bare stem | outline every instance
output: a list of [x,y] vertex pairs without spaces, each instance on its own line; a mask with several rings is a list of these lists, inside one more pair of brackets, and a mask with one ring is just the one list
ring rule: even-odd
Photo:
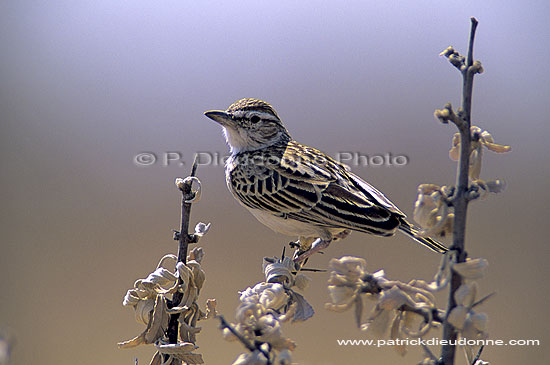
[[[189,233],[189,224],[192,202],[190,202],[193,198],[192,185],[192,181],[188,181],[180,188],[182,195],[180,229],[179,233],[176,236],[179,242],[178,255],[178,262],[186,263],[188,248],[189,243],[193,243],[193,238]],[[167,335],[169,343],[178,343],[178,321],[180,313],[170,314],[169,325],[167,331]],[[181,292],[174,293],[170,307],[178,307],[183,296]],[[192,168],[190,176],[195,176],[198,163],[198,159],[196,155]],[[183,283],[181,277],[179,280],[180,284]]]
[[481,354],[484,348],[484,345],[481,345],[474,359],[473,360],[471,365],[475,365],[480,358],[481,356]]
[[[476,28],[478,23],[476,19],[472,17],[467,60],[464,69],[462,70],[463,80],[462,106],[458,113],[460,119],[460,123],[455,123],[459,131],[461,139],[461,146],[460,157],[458,167],[456,187],[453,202],[455,218],[454,222],[453,239],[452,249],[457,251],[457,262],[464,262],[466,258],[465,245],[466,217],[467,219],[469,176],[469,161],[471,145],[471,108],[472,100],[473,80],[476,73],[473,67],[473,48]],[[453,271],[451,279],[451,285],[448,302],[447,311],[447,316],[456,305],[454,296],[457,289],[461,286],[462,282],[460,275]],[[447,344],[442,347],[441,359],[438,362],[443,365],[454,365],[456,345]],[[443,339],[454,343],[457,338],[457,333],[454,327],[445,320],[443,331]]]
[[217,316],[220,321],[222,330],[226,328],[251,352],[258,351],[263,354],[267,361],[266,365],[272,364],[271,359],[269,353],[260,348],[260,346],[253,344],[249,341],[241,334],[232,327],[225,319],[222,315]]

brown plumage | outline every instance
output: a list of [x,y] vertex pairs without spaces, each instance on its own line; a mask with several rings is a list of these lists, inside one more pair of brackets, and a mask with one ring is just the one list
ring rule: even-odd
[[419,236],[416,228],[406,221],[406,217],[394,204],[375,188],[350,171],[347,167],[318,150],[301,144],[292,139],[272,106],[258,99],[241,99],[224,111],[209,111],[204,114],[222,125],[232,153],[226,164],[226,178],[228,187],[234,197],[265,225],[280,233],[307,238],[318,238],[329,241],[347,231],[358,231],[381,236],[391,236],[398,230],[434,251],[444,253],[448,249],[433,239]]

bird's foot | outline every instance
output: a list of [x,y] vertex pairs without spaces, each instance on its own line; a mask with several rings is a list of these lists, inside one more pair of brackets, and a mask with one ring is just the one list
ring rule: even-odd
[[303,263],[307,259],[314,254],[319,252],[327,248],[333,240],[324,240],[318,237],[311,245],[311,247],[305,250],[297,249],[294,254],[293,261],[298,264]]
[[292,241],[288,243],[289,247],[294,248],[298,248],[300,247],[300,243],[299,240],[297,241]]
[[316,238],[311,237],[307,237],[301,236],[297,241],[289,242],[289,246],[292,248],[295,248],[302,252],[304,252],[310,249],[313,243],[315,242]]

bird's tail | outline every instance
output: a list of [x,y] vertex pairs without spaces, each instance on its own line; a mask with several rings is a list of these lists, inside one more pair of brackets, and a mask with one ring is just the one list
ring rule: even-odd
[[435,252],[443,254],[447,252],[449,249],[441,243],[429,237],[424,237],[420,235],[420,230],[408,222],[403,218],[401,224],[398,229],[404,234],[426,247]]

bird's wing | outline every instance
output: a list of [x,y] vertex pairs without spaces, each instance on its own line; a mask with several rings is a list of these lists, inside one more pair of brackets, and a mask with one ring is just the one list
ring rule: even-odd
[[399,224],[399,217],[404,216],[383,194],[355,175],[349,173],[343,165],[316,149],[301,145],[296,142],[290,142],[277,151],[272,149],[269,153],[272,163],[267,162],[257,169],[248,183],[242,183],[243,179],[232,179],[233,190],[243,204],[251,208],[266,210],[275,214],[321,226],[350,229],[383,235],[390,235],[394,233]]
[[236,157],[235,168],[229,173],[227,183],[233,194],[246,206],[250,208],[268,211],[276,215],[283,216],[290,213],[297,213],[311,209],[321,200],[323,192],[334,179],[331,173],[325,170],[321,164],[316,164],[311,161],[304,162],[286,155],[286,148],[282,147],[272,148],[268,152],[260,151],[250,154]]

